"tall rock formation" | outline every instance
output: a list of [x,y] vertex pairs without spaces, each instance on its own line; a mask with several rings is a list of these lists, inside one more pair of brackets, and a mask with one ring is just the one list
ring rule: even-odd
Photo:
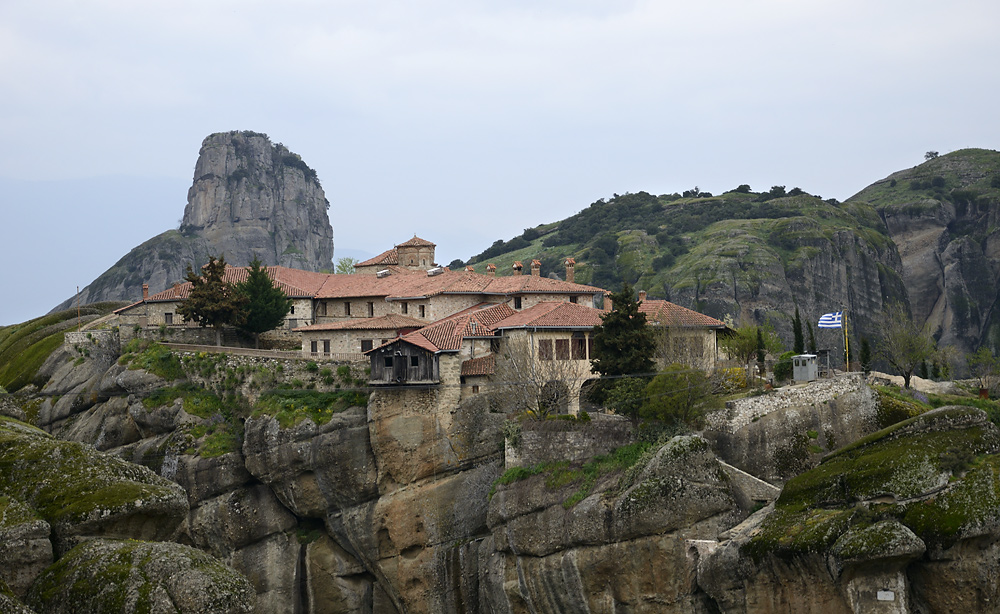
[[[329,205],[315,173],[299,156],[280,144],[273,144],[266,135],[248,131],[211,134],[203,141],[180,228],[162,233],[135,248],[81,291],[80,302],[84,304],[102,301],[135,300],[141,297],[142,284],[147,283],[154,294],[183,278],[187,265],[200,266],[212,255],[223,255],[231,265],[247,265],[256,254],[266,265],[276,264],[314,271],[332,269],[333,232],[327,212]],[[74,297],[57,306],[56,310],[70,307],[75,301]]]
[[846,202],[852,204],[873,205],[881,216],[901,259],[901,273],[914,320],[931,330],[941,345],[954,346],[960,354],[973,351],[984,342],[995,350],[1000,347],[1000,312],[997,308],[1000,292],[997,280],[1000,275],[1000,152],[977,149],[965,149],[932,159],[916,167],[895,173],[869,186]]

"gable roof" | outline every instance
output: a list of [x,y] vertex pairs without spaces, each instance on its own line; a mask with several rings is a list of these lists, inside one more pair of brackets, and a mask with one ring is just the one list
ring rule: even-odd
[[470,359],[462,362],[460,376],[480,376],[491,375],[495,373],[495,357],[492,353],[483,356]]
[[296,331],[306,332],[340,330],[397,330],[407,328],[420,328],[425,326],[427,322],[397,314],[389,314],[384,316],[369,318],[359,318],[343,321],[298,327]]
[[601,315],[607,313],[602,310],[568,302],[541,302],[506,318],[496,325],[497,330],[520,328],[582,329],[589,329],[602,323]]
[[398,265],[398,253],[395,247],[369,259],[355,264],[355,267],[374,266],[379,266]]
[[406,342],[433,353],[458,351],[461,347],[463,339],[469,337],[492,337],[497,323],[516,312],[506,303],[480,303],[436,322],[416,331],[407,334],[394,341],[379,347],[399,342]]
[[646,314],[648,323],[657,325],[693,328],[712,328],[721,329],[728,328],[726,324],[719,320],[692,310],[685,308],[665,300],[647,300],[639,302],[639,311]]
[[426,240],[418,237],[415,234],[414,237],[402,243],[396,245],[396,247],[436,247],[436,244]]
[[[322,286],[329,274],[313,272],[279,266],[267,266],[265,270],[273,285],[279,288],[290,298],[312,298]],[[157,302],[183,300],[189,297],[192,286],[191,282],[184,282],[150,296],[145,302]],[[235,284],[245,282],[249,275],[249,267],[232,267],[227,264],[222,278],[226,283]]]

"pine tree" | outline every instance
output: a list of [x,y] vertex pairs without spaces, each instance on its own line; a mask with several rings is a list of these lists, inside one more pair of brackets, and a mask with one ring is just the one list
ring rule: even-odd
[[811,354],[817,354],[817,349],[814,332],[814,328],[811,323],[808,329],[809,331],[809,349]]
[[611,295],[612,310],[602,316],[602,324],[594,328],[594,357],[590,360],[594,370],[605,376],[640,375],[651,373],[654,369],[653,357],[655,350],[654,332],[647,326],[645,314],[640,311],[631,286],[626,281],[620,292]]
[[216,332],[216,345],[221,346],[221,330],[222,326],[239,324],[242,312],[242,299],[231,284],[224,280],[226,263],[221,255],[217,260],[213,255],[202,269],[202,275],[196,274],[189,263],[185,277],[192,285],[188,298],[181,302],[176,311],[186,321],[194,321],[203,327],[212,326]]
[[271,279],[259,258],[255,255],[249,266],[247,279],[236,286],[235,290],[242,297],[243,311],[238,328],[254,335],[255,347],[259,347],[259,335],[280,325],[291,308],[291,301],[287,296]]
[[796,304],[793,325],[793,332],[794,336],[793,345],[793,352],[797,355],[804,354],[805,349],[803,329],[798,307]]

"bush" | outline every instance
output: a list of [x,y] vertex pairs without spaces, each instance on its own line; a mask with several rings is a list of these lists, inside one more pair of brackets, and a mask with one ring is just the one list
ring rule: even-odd
[[676,363],[670,365],[653,379],[645,388],[645,399],[639,414],[642,418],[656,420],[670,424],[683,424],[695,428],[699,427],[705,412],[720,406],[719,400],[711,393],[709,376],[703,371]]
[[789,351],[780,355],[779,359],[774,365],[773,370],[776,380],[781,381],[788,381],[793,375],[793,364],[792,357],[795,352]]

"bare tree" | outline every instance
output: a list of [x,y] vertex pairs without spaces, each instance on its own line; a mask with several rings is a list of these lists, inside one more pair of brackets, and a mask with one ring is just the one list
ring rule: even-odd
[[538,419],[545,419],[548,415],[563,412],[568,405],[570,394],[578,394],[581,384],[591,376],[588,360],[561,359],[557,354],[539,350],[531,335],[524,333],[504,336],[501,351],[497,354],[494,381],[492,388],[494,402],[507,411],[526,412]]
[[935,341],[929,333],[914,323],[906,306],[900,303],[892,303],[877,319],[878,329],[882,332],[878,347],[878,354],[896,370],[904,379],[904,388],[909,388],[913,371],[924,362],[936,358],[938,353]]

